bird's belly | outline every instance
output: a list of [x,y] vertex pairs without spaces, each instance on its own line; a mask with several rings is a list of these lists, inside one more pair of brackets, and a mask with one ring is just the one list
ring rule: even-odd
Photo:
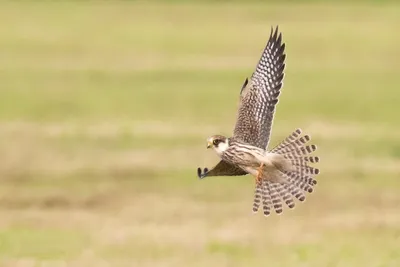
[[259,167],[261,163],[262,162],[266,163],[265,160],[265,152],[262,150],[258,148],[254,147],[248,148],[236,147],[232,147],[226,151],[225,152],[222,156],[222,160],[223,159],[235,165],[258,167]]
[[241,168],[251,175],[256,176],[257,176],[258,172],[258,169],[254,167],[245,166],[241,166]]
[[235,165],[244,166],[250,166],[255,167],[260,165],[260,162],[256,156],[246,152],[240,153],[242,152],[238,152],[231,155],[225,159]]
[[[250,174],[254,176],[257,176],[259,171],[259,168],[261,164],[260,162],[258,165],[246,166],[240,166],[241,168]],[[266,174],[275,171],[276,169],[272,163],[270,164],[266,164],[264,163],[262,170],[263,173]]]
[[257,148],[248,149],[244,149],[235,147],[231,150],[227,150],[222,156],[222,159],[234,165],[239,167],[245,171],[252,175],[257,176],[259,169],[261,164],[263,164],[263,172],[269,172],[275,169],[274,165],[270,159],[266,156],[265,151]]

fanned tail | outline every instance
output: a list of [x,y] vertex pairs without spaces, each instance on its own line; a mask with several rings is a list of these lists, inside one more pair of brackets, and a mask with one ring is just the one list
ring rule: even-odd
[[[288,163],[277,165],[277,170],[269,173],[268,176],[274,176],[267,179],[262,179],[261,183],[256,185],[255,197],[252,211],[257,212],[262,202],[264,215],[268,216],[272,207],[278,215],[283,212],[282,202],[286,204],[290,209],[295,207],[294,197],[301,202],[305,201],[305,192],[312,193],[317,182],[314,177],[319,173],[319,169],[308,165],[319,162],[319,157],[309,155],[317,149],[316,145],[306,145],[311,139],[309,135],[301,136],[302,131],[297,129],[273,149],[268,152],[279,156]],[[285,182],[276,182],[278,181],[287,181]]]

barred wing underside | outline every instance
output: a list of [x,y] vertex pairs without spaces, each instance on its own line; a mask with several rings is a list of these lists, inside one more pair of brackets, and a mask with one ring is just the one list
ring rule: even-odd
[[246,80],[242,88],[240,98],[240,103],[237,120],[234,131],[234,137],[239,140],[264,149],[267,147],[269,141],[274,114],[284,75],[285,61],[286,54],[284,54],[285,44],[282,44],[282,37],[280,32],[278,35],[278,26],[275,31],[271,30],[271,35],[259,61],[255,71],[250,80]]

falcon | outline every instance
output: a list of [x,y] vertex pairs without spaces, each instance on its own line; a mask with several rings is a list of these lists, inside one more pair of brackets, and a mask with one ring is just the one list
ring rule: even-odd
[[197,172],[200,179],[211,176],[240,176],[249,174],[255,177],[255,191],[252,211],[257,213],[261,204],[265,216],[270,215],[272,208],[278,214],[283,213],[283,202],[290,208],[295,208],[295,199],[304,202],[306,193],[312,193],[317,182],[315,178],[319,171],[319,169],[309,165],[319,162],[319,157],[310,155],[317,149],[316,145],[309,144],[310,136],[302,133],[298,128],[274,148],[268,150],[268,147],[275,110],[283,83],[285,64],[285,45],[282,41],[282,35],[279,31],[277,26],[275,30],[271,27],[271,34],[255,70],[250,79],[246,78],[240,92],[240,98],[237,119],[232,138],[219,135],[213,135],[207,139],[207,148],[213,148],[221,159],[217,165],[211,169],[205,168],[198,168]]

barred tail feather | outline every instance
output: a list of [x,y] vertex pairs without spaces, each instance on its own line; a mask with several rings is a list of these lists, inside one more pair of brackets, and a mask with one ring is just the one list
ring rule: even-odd
[[268,173],[269,178],[262,179],[262,183],[256,187],[256,192],[253,207],[253,211],[257,212],[262,202],[265,217],[269,215],[272,208],[278,214],[282,213],[283,209],[283,202],[290,208],[295,208],[294,198],[303,203],[306,198],[305,193],[312,193],[317,182],[314,177],[319,174],[319,169],[308,164],[314,164],[319,162],[319,157],[311,155],[317,148],[316,146],[307,144],[311,139],[309,135],[302,135],[301,129],[297,129],[274,148],[268,152],[271,162],[277,162],[274,164],[278,170]]
[[255,200],[253,203],[253,212],[257,212],[259,208],[260,204],[259,200],[261,195],[262,200],[262,204],[264,216],[269,216],[272,208],[277,214],[281,214],[283,211],[283,202],[290,208],[295,208],[295,203],[293,197],[301,198],[304,195],[300,192],[300,189],[291,188],[291,185],[287,184],[276,183],[263,179],[261,184],[256,185],[256,195]]
[[269,216],[270,214],[270,210],[272,206],[272,202],[270,190],[268,181],[267,181],[263,179],[263,185],[262,189],[263,189],[262,193],[263,205],[263,212],[265,216]]
[[253,211],[254,213],[258,212],[261,202],[263,208],[263,212],[265,216],[269,216],[273,201],[271,192],[270,185],[265,179],[261,179],[261,183],[256,183],[255,196],[254,195],[253,207]]
[[258,212],[259,207],[261,203],[262,193],[263,195],[263,189],[262,184],[256,183],[255,194],[254,193],[253,207],[253,211],[254,213]]
[[311,163],[319,163],[319,157],[309,155],[317,149],[316,145],[306,145],[312,138],[308,135],[301,136],[302,130],[297,129],[277,146],[269,152],[281,155],[291,163],[292,167],[291,169],[287,169],[282,171],[285,175],[289,183],[302,190],[309,193],[313,193],[313,188],[317,183],[315,176],[319,174],[319,169],[308,165]]

